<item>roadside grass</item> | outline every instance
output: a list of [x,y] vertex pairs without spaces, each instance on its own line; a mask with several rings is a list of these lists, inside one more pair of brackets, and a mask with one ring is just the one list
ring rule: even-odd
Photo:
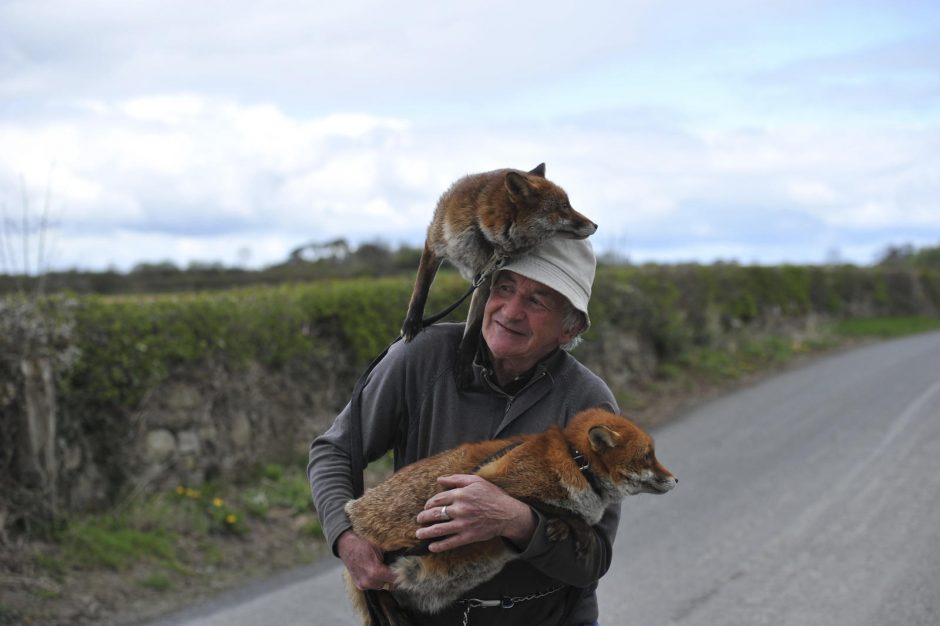
[[169,591],[185,580],[214,572],[224,563],[232,541],[246,540],[252,532],[265,533],[264,522],[275,512],[280,519],[289,518],[298,536],[316,540],[322,539],[323,534],[310,502],[309,489],[303,468],[269,465],[260,470],[256,479],[247,485],[229,485],[207,484],[196,487],[180,485],[174,489],[125,503],[110,514],[81,516],[67,520],[56,534],[53,544],[33,556],[33,565],[51,579],[62,582],[69,574],[105,570],[126,574],[140,586],[158,592]]
[[871,337],[886,338],[899,337],[937,330],[940,330],[940,317],[916,316],[909,317],[885,317],[850,319],[842,321],[836,324],[834,329],[836,333],[844,337],[853,338]]
[[19,612],[14,609],[7,607],[0,603],[0,625],[6,626],[21,623],[21,616]]
[[940,317],[914,316],[910,317],[885,317],[850,319],[834,323],[828,331],[811,338],[800,340],[780,336],[738,337],[722,347],[691,347],[673,359],[660,364],[657,370],[657,379],[670,384],[694,384],[702,381],[710,383],[732,382],[752,374],[787,363],[795,357],[832,348],[851,340],[869,338],[879,338],[883,339],[907,336],[940,329]]
[[173,588],[173,583],[170,577],[165,572],[159,571],[155,571],[148,574],[138,582],[141,586],[160,592],[164,592]]
[[721,348],[699,346],[688,349],[672,360],[660,364],[656,372],[658,380],[673,385],[692,385],[701,382],[712,384],[736,381],[744,377],[788,362],[797,356],[831,347],[836,342],[823,338],[808,340],[796,340],[780,336],[763,336],[759,337],[740,337]]
[[646,425],[651,425],[661,419],[661,415],[644,416],[644,412],[656,406],[663,406],[674,411],[689,399],[719,391],[756,375],[784,366],[800,356],[815,354],[865,339],[888,339],[911,335],[940,329],[940,317],[913,316],[909,317],[886,317],[851,319],[824,325],[815,332],[800,339],[781,335],[750,335],[746,333],[727,337],[721,346],[693,346],[670,358],[659,363],[652,379],[636,383],[629,389],[615,391],[619,406],[633,416],[652,420]]
[[89,518],[67,525],[60,535],[61,558],[66,568],[87,569],[103,568],[120,571],[137,561],[149,561],[177,571],[186,572],[186,568],[179,559],[175,546],[175,536],[171,533],[159,530],[143,531],[128,526],[127,521],[118,517],[103,516]]
[[[258,469],[254,479],[238,484],[179,485],[154,494],[130,499],[106,514],[75,516],[64,520],[48,543],[37,543],[16,569],[21,573],[0,585],[0,626],[7,623],[45,623],[55,614],[61,623],[87,623],[88,598],[94,598],[94,621],[121,606],[125,612],[134,612],[126,604],[131,597],[140,606],[180,606],[209,592],[284,569],[314,562],[326,552],[322,529],[312,505],[304,466],[297,462],[289,466],[270,464]],[[368,481],[374,485],[391,472],[391,457],[384,457],[368,467]]]
[[255,485],[244,490],[242,500],[244,506],[248,513],[259,519],[267,519],[272,509],[286,509],[296,515],[312,509],[311,504],[310,488],[305,474],[292,473],[288,475],[282,465],[270,464],[262,468],[259,479]]

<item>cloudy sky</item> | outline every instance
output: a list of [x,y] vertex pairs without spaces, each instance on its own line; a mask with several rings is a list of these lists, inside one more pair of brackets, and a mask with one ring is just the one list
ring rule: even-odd
[[335,238],[420,246],[437,198],[458,176],[509,166],[527,170],[545,161],[549,178],[566,188],[574,206],[600,224],[594,247],[639,261],[776,263],[871,262],[890,244],[940,245],[940,4],[934,0],[773,0],[431,2],[348,0],[341,3],[216,1],[0,0],[0,204],[4,219],[0,272],[17,271],[41,261],[46,268],[128,269],[141,262],[210,262],[257,267],[281,261],[297,245]]

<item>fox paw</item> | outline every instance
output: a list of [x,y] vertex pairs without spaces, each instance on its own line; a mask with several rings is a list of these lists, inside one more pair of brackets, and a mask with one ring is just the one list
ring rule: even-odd
[[557,518],[547,520],[546,525],[546,534],[549,540],[554,542],[563,541],[567,539],[570,533],[570,528],[567,523]]
[[581,519],[573,519],[551,518],[546,521],[546,535],[550,541],[557,542],[567,540],[573,533],[575,552],[579,559],[587,556],[594,544],[591,530],[589,525]]
[[409,342],[422,331],[424,327],[421,319],[418,320],[406,319],[401,329],[401,333],[405,342]]
[[593,544],[592,543],[589,538],[580,536],[581,535],[576,534],[575,545],[575,553],[578,559],[586,558],[589,553]]
[[466,389],[470,387],[474,379],[474,359],[478,349],[479,335],[478,329],[474,329],[464,335],[458,348],[454,370],[457,385],[458,389]]

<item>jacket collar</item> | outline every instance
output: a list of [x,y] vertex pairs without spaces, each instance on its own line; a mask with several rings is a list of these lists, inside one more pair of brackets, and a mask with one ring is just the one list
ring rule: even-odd
[[481,348],[474,362],[475,384],[482,392],[503,395],[506,400],[505,412],[493,436],[498,437],[503,436],[506,430],[517,418],[534,405],[553,389],[557,373],[568,355],[559,348],[552,352],[536,365],[529,380],[514,394],[510,394],[496,384],[494,372],[486,357],[479,354],[486,351]]
[[494,369],[489,352],[486,348],[484,342],[481,338],[473,364],[476,381],[503,394],[513,397],[519,394],[531,382],[544,373],[551,375],[558,367],[564,357],[562,348],[557,348],[550,353],[529,370],[516,378],[507,385],[501,386],[497,383]]

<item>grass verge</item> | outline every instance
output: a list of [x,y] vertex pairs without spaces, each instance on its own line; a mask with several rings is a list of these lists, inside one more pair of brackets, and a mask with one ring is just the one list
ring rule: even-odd
[[922,333],[936,330],[940,330],[940,317],[912,316],[914,317],[884,317],[853,319],[841,321],[835,327],[835,332],[843,337],[856,338],[872,337],[885,338],[892,338]]
[[323,553],[322,532],[311,503],[304,468],[270,465],[258,471],[257,478],[246,485],[184,485],[126,503],[106,515],[83,516],[64,521],[51,542],[30,544],[14,552],[0,545],[0,623],[55,624],[130,623],[194,601],[214,589],[225,588],[254,577],[314,561]]

